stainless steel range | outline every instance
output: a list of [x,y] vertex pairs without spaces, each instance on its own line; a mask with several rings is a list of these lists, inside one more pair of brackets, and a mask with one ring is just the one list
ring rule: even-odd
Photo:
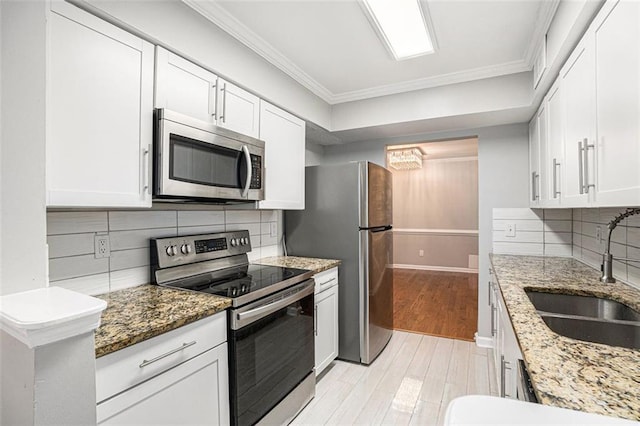
[[231,421],[232,425],[269,424],[287,424],[315,394],[314,353],[314,283],[311,271],[289,268],[249,264],[247,254],[252,248],[248,230],[220,233],[151,239],[151,274],[153,282],[159,285],[193,291],[209,293],[232,298],[232,307],[228,312],[228,332]]

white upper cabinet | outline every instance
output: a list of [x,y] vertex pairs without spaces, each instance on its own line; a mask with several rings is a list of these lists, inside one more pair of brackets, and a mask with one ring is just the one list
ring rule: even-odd
[[543,159],[548,176],[546,183],[546,193],[545,206],[559,206],[561,202],[562,191],[563,153],[563,147],[564,133],[563,122],[564,106],[560,82],[558,79],[552,86],[544,101],[546,108],[547,125],[546,125],[547,133]]
[[564,204],[569,207],[579,207],[586,206],[593,198],[594,194],[593,185],[595,173],[595,133],[596,114],[595,71],[592,33],[587,32],[571,55],[562,69],[560,75],[564,99],[564,171],[561,190]]
[[217,125],[236,132],[258,138],[260,131],[260,99],[256,96],[220,78],[218,80],[218,110],[218,116]]
[[217,76],[213,73],[161,47],[156,48],[155,108],[166,108],[219,126],[239,133],[257,138],[259,134],[259,123],[260,113],[259,98],[243,89]]
[[148,207],[152,203],[150,194],[153,97],[153,45],[67,3],[52,2],[48,21],[49,29],[46,109],[47,113],[46,159],[47,189],[47,205],[54,207]]
[[[542,188],[542,197],[548,190],[548,196],[542,204],[547,207],[607,207],[640,205],[640,3],[633,1],[610,0],[605,3],[561,70],[559,77],[548,93],[543,103],[547,110],[547,146],[541,148],[541,174],[550,176],[548,189]],[[531,149],[535,149],[540,141],[531,134]]]
[[595,75],[597,99],[596,106],[597,139],[596,146],[598,168],[595,182],[596,202],[601,206],[640,205],[640,3],[633,1],[612,1],[605,4],[592,24],[595,50]]
[[529,159],[530,181],[529,189],[530,191],[530,207],[534,208],[539,207],[540,201],[540,187],[539,183],[540,175],[540,138],[538,122],[538,112],[529,124]]
[[217,76],[207,70],[192,63],[181,57],[158,46],[156,52],[155,107],[169,109],[206,122],[216,123],[216,90]]
[[260,101],[260,129],[259,138],[265,142],[265,200],[259,202],[259,207],[265,209],[283,209],[287,210],[304,209],[305,201],[305,122],[294,116],[264,101]]

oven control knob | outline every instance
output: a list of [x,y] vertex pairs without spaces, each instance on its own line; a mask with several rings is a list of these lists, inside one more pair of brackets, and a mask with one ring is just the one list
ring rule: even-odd
[[238,241],[234,238],[232,238],[231,241],[231,246],[234,247],[238,245]]
[[242,292],[240,293],[245,293],[247,289],[246,285],[244,284],[242,284],[241,287],[240,291]]
[[188,244],[183,244],[180,249],[181,253],[186,255],[190,254],[192,250],[190,245]]
[[248,239],[246,238],[242,238],[241,241],[242,245],[246,245],[248,243]]
[[176,246],[171,246],[171,245],[166,247],[166,254],[171,257],[175,255],[177,251],[176,248]]
[[231,290],[231,296],[236,296],[237,294],[237,288],[235,287],[233,287],[229,290]]

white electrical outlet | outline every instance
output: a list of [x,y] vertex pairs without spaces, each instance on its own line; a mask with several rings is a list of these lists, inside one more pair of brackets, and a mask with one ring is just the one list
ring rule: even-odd
[[602,227],[600,226],[596,226],[596,233],[595,237],[598,244],[599,243],[602,241]]
[[95,258],[103,258],[110,257],[110,249],[109,234],[96,234],[94,240],[94,252]]
[[270,222],[270,237],[277,237],[277,224],[276,222],[272,222],[271,224]]
[[505,226],[505,237],[515,237],[516,235],[516,224],[514,223],[507,223]]
[[422,257],[424,256],[424,250],[420,249],[419,252],[419,256]]

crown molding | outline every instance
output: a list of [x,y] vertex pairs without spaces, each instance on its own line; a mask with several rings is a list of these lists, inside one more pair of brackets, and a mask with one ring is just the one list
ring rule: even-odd
[[540,43],[543,43],[543,38],[546,34],[554,17],[561,0],[546,0],[548,1],[541,2],[536,19],[534,30],[528,46],[524,56],[526,62],[532,70],[536,54],[540,48]]
[[[364,89],[335,94],[296,65],[271,45],[238,20],[215,1],[187,0],[181,1],[259,55],[330,105],[367,99],[452,84],[460,83],[512,74],[531,70],[533,57],[538,43],[535,35],[527,50],[527,56],[524,60],[520,60],[441,75]],[[538,13],[535,34],[542,34],[546,32],[560,0],[551,0],[543,3]]]
[[183,3],[190,7],[262,57],[301,84],[313,93],[318,96],[326,102],[331,104],[332,93],[292,62],[276,49],[238,20],[225,9],[217,3],[213,1],[182,0]]
[[419,90],[454,84],[467,82],[523,72],[530,71],[530,66],[523,60],[511,62],[483,67],[430,77],[359,90],[341,93],[333,96],[333,104],[355,101]]

